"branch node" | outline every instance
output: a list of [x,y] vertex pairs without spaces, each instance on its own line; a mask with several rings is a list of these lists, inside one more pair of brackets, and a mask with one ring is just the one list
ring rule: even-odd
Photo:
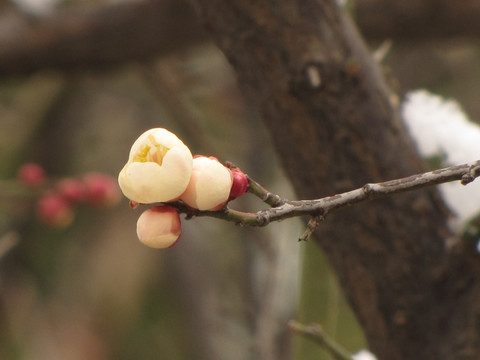
[[262,210],[263,211],[259,211],[256,216],[256,222],[257,222],[259,226],[264,226],[268,225],[270,221],[270,217],[268,211]]
[[369,183],[365,184],[362,188],[362,190],[366,195],[370,195],[374,192],[374,188],[373,184]]
[[475,178],[469,173],[462,175],[461,183],[462,185],[466,185],[472,182]]
[[186,213],[184,219],[186,220],[190,220],[195,216],[191,213]]
[[259,198],[265,203],[273,207],[277,207],[282,205],[287,201],[278,195],[274,194],[267,190],[261,185],[254,180],[247,176],[248,182],[248,186],[247,191],[248,191]]
[[474,181],[476,177],[478,177],[480,173],[480,166],[479,166],[475,164],[469,168],[468,172],[463,175],[461,179],[461,183],[462,185],[466,185]]

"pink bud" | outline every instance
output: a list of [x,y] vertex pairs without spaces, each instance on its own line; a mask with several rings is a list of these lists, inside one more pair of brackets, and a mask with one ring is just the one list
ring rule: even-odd
[[86,198],[87,202],[98,206],[105,207],[112,206],[116,204],[120,201],[120,192],[116,180],[110,176],[98,173],[92,173],[84,176],[83,181],[85,185],[86,193]]
[[156,206],[145,211],[141,214],[137,222],[137,236],[142,243],[153,248],[163,248],[172,247],[178,240],[181,234],[181,224],[179,214],[175,208],[168,206]]
[[64,178],[59,181],[56,186],[58,193],[64,197],[64,198],[72,203],[78,203],[84,200],[86,195],[86,185],[81,181],[77,179],[69,178]]
[[39,199],[37,204],[36,213],[39,219],[45,224],[54,227],[61,228],[66,227],[72,223],[74,217],[74,213],[71,206],[67,200],[62,196],[60,194],[51,192],[43,195]]
[[42,185],[45,181],[45,172],[43,168],[39,165],[35,163],[27,163],[22,165],[18,171],[17,176],[20,181],[25,185],[30,186],[38,186]]
[[247,176],[240,170],[236,169],[231,171],[233,179],[233,183],[230,192],[230,199],[234,199],[237,198],[245,193],[248,187],[248,181]]

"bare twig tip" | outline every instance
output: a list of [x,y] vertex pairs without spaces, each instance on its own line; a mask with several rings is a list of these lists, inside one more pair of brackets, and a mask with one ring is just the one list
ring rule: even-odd
[[316,229],[321,221],[322,221],[326,218],[322,215],[318,215],[320,216],[315,216],[311,218],[307,224],[307,227],[305,231],[300,237],[297,241],[308,241],[313,233]]

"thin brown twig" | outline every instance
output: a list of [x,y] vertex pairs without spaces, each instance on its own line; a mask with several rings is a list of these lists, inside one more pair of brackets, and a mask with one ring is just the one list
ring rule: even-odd
[[307,338],[319,344],[332,355],[335,359],[340,360],[351,360],[352,358],[350,354],[334,340],[327,335],[324,331],[320,324],[314,324],[306,325],[292,319],[289,323],[290,330]]
[[402,192],[410,191],[452,181],[460,181],[464,186],[480,176],[480,160],[474,162],[418,174],[403,178],[377,183],[369,183],[357,189],[335,195],[313,200],[287,200],[269,192],[253,180],[249,178],[249,191],[261,199],[272,207],[268,209],[261,210],[255,213],[243,212],[226,207],[218,211],[202,211],[189,208],[183,204],[178,202],[173,204],[181,213],[185,213],[188,218],[199,216],[209,216],[233,222],[239,225],[258,226],[264,226],[274,221],[278,221],[293,217],[306,215],[323,218],[332,211],[353,204]]
[[248,187],[248,191],[258,197],[264,202],[272,207],[277,207],[283,205],[287,200],[280,197],[280,196],[270,192],[261,185],[254,180],[247,176],[249,185]]

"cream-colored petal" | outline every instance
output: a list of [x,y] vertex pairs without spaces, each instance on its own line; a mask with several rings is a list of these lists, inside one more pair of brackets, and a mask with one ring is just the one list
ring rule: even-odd
[[228,201],[229,196],[232,183],[232,177],[230,171],[217,161],[204,157],[200,157],[193,160],[193,164],[192,173],[189,184],[186,190],[180,198],[188,205],[199,210],[211,210],[223,205]]
[[165,129],[161,128],[155,128],[148,130],[139,136],[132,146],[130,152],[129,156],[129,160],[132,161],[135,156],[139,153],[144,145],[154,146],[157,144],[161,144],[166,147],[171,148],[175,146],[184,145],[184,144],[176,135]]
[[177,199],[185,190],[189,182],[192,168],[192,156],[190,150],[175,135],[164,129],[157,128],[147,131],[140,136],[132,147],[129,160],[120,173],[118,179],[119,185],[125,196],[131,200],[141,203],[167,202]]
[[135,162],[126,166],[125,173],[126,183],[129,184],[127,188],[123,188],[120,182],[121,188],[125,195],[131,200],[146,204],[151,203],[172,201],[180,196],[184,191],[188,183],[190,173],[182,172],[172,166],[168,167],[160,166],[155,163],[149,162],[143,163]]

